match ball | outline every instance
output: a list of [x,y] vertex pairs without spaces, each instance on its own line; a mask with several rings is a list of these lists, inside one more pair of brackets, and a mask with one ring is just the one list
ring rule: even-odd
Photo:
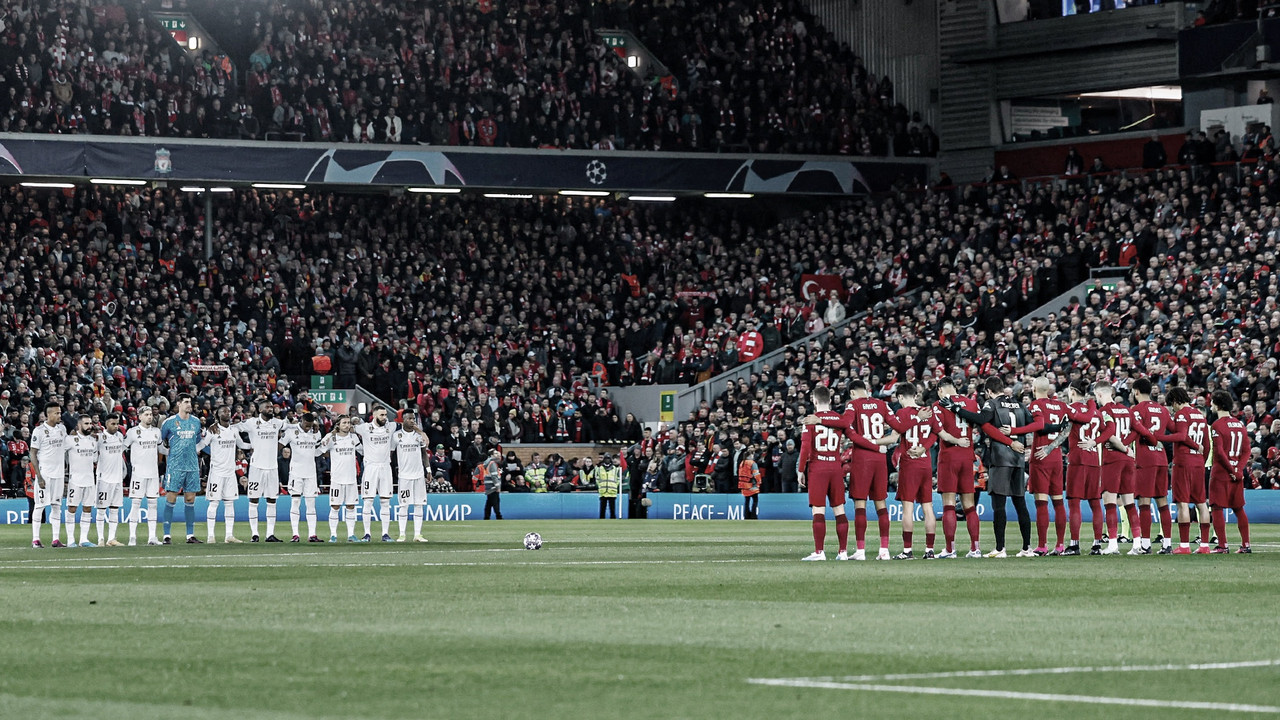
[[537,532],[530,532],[524,536],[524,548],[528,550],[536,550],[542,548],[542,538]]

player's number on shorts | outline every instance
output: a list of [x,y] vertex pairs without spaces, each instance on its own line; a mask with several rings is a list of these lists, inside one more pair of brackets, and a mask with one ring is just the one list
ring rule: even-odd
[[340,497],[340,491],[337,487],[333,487],[330,492],[331,496],[336,502]]
[[872,439],[878,439],[884,436],[885,420],[883,416],[878,414],[864,415],[860,417],[863,436]]
[[261,484],[257,482],[250,482],[248,485],[249,492],[257,492]]
[[815,426],[814,448],[816,452],[825,453],[834,453],[839,451],[840,435],[832,429],[824,426]]
[[217,495],[219,491],[219,487],[218,483],[214,482],[210,482],[208,486],[208,491],[207,491],[209,495]]
[[400,490],[399,497],[402,502],[407,502],[410,497],[410,492],[408,489]]

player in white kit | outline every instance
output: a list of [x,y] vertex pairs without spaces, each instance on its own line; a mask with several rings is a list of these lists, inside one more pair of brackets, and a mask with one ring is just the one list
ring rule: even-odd
[[[66,461],[65,446],[68,437],[65,427],[61,422],[61,406],[55,402],[45,406],[45,421],[32,432],[30,443],[31,453],[31,465],[35,474],[35,506],[31,518],[33,529],[32,547],[43,548],[40,536],[44,509],[48,508],[53,535],[52,548],[64,547],[60,539],[63,518],[62,501],[65,494]],[[68,527],[68,543],[72,542],[72,532]]]
[[361,486],[361,496],[363,500],[363,523],[364,535],[361,542],[369,542],[371,538],[371,525],[375,496],[379,499],[379,514],[381,521],[383,542],[392,542],[389,532],[391,522],[390,501],[394,491],[390,461],[394,434],[397,429],[396,423],[388,421],[386,408],[378,407],[372,413],[372,422],[357,425],[354,430],[360,437],[364,450],[364,464]]
[[290,498],[290,519],[292,530],[292,542],[300,542],[299,524],[304,504],[308,531],[308,542],[315,543],[321,542],[316,533],[317,516],[316,499],[319,493],[318,479],[315,460],[319,452],[321,436],[317,429],[315,415],[308,412],[302,416],[300,424],[286,429],[280,444],[292,448],[288,488]]
[[284,420],[274,417],[275,407],[271,402],[263,400],[259,405],[260,416],[247,419],[235,427],[247,435],[253,450],[248,474],[249,520],[252,537],[251,542],[259,542],[259,500],[265,497],[267,507],[266,525],[267,535],[266,542],[282,542],[274,533],[276,518],[276,500],[279,495],[280,486],[278,472],[279,441],[285,425]]
[[161,444],[160,431],[151,407],[143,407],[139,413],[140,424],[126,431],[124,442],[129,454],[131,470],[129,525],[129,546],[136,546],[136,533],[141,514],[144,498],[147,506],[148,545],[160,545],[157,534],[158,508],[158,499],[160,491],[159,450]]
[[125,476],[125,437],[119,432],[120,416],[110,412],[103,420],[104,430],[98,437],[97,494],[96,500],[98,543],[108,547],[122,546],[117,540],[118,526],[123,499],[123,488]]
[[346,512],[345,518],[349,542],[358,542],[355,532],[355,506],[358,495],[357,472],[357,455],[361,447],[361,439],[351,431],[351,419],[347,416],[343,416],[338,419],[336,428],[322,440],[318,449],[319,453],[329,452],[330,458],[330,506],[329,521],[331,532],[329,543],[336,543],[340,510],[345,507]]
[[414,542],[428,542],[421,533],[427,499],[425,478],[426,468],[425,451],[429,443],[428,437],[418,428],[415,414],[407,411],[403,417],[403,427],[394,435],[399,487],[399,503],[398,508],[400,524],[399,542],[405,542],[410,510],[414,511]]
[[215,542],[215,529],[219,505],[223,506],[225,529],[224,542],[234,544],[242,542],[234,536],[235,512],[235,503],[239,495],[239,488],[236,474],[237,450],[251,447],[242,440],[238,429],[230,424],[230,407],[223,406],[217,410],[214,422],[206,428],[198,446],[198,451],[203,451],[210,455],[209,473],[206,488],[207,509],[206,513],[207,541],[210,545]]
[[93,430],[93,420],[87,416],[80,416],[76,431],[68,440],[66,444],[68,477],[67,514],[69,545],[74,545],[74,527],[77,510],[79,508],[80,539],[79,546],[87,548],[96,547],[89,539],[96,489],[95,467],[98,459],[98,439]]

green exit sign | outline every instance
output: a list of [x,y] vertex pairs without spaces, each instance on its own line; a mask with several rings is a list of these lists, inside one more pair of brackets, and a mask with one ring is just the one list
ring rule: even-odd
[[162,27],[166,30],[171,32],[176,31],[182,31],[187,29],[187,20],[183,18],[173,17],[163,17],[158,19]]
[[604,35],[602,39],[607,48],[624,48],[628,45],[625,37],[618,35]]

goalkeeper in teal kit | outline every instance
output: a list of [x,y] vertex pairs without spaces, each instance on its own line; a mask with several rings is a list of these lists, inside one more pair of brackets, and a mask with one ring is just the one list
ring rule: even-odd
[[179,395],[177,403],[177,415],[168,418],[161,427],[161,441],[167,449],[167,456],[165,484],[166,498],[163,514],[164,544],[171,544],[170,531],[177,494],[182,493],[186,502],[184,510],[188,544],[200,544],[194,533],[195,498],[201,487],[199,474],[198,445],[201,438],[201,421],[191,415],[192,401],[190,395]]

